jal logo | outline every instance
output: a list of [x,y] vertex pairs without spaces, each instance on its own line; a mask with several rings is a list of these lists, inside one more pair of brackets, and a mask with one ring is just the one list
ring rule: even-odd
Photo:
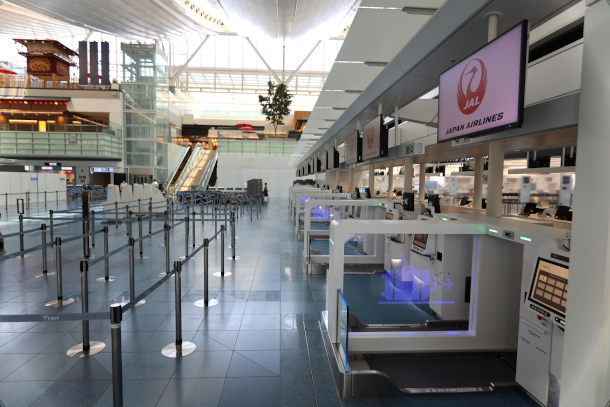
[[460,77],[457,93],[457,98],[458,106],[462,113],[466,115],[470,115],[476,111],[482,102],[485,95],[487,84],[487,70],[484,63],[481,59],[475,58],[467,63]]
[[365,136],[367,144],[369,150],[373,148],[374,142],[374,129],[370,127],[371,128],[368,128]]

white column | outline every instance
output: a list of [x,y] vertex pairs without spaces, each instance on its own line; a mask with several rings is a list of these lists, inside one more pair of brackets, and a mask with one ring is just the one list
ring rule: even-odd
[[475,157],[475,167],[474,180],[473,203],[473,208],[478,209],[482,209],[482,195],[483,181],[484,161],[484,157]]
[[371,196],[374,197],[375,195],[375,191],[374,172],[374,166],[375,165],[371,164],[369,166],[369,177],[368,186],[370,190]]
[[413,157],[406,157],[404,163],[404,173],[403,194],[412,192],[412,188],[413,168]]
[[419,163],[419,172],[420,170],[419,177],[419,201],[424,203],[425,199],[425,163],[421,163],[420,165]]
[[607,133],[610,126],[610,86],[608,40],[610,36],[610,6],[607,1],[588,1],[585,16],[584,41],[578,136],[578,157],[576,168],[578,187],[574,191],[574,210],[572,232],[569,283],[562,369],[560,407],[585,406],[607,406],[610,399],[610,291],[610,209],[606,203],[610,201],[610,189],[599,185],[600,177],[607,172],[610,138]]
[[340,185],[340,180],[341,170],[339,169],[338,168],[335,172],[336,176],[335,181],[335,185],[333,185],[331,186],[331,190],[335,188]]
[[389,167],[388,178],[388,197],[390,198],[392,197],[393,185],[393,177],[394,167]]
[[504,156],[504,141],[496,141],[489,144],[488,176],[487,205],[486,214],[489,216],[500,217],[502,212],[502,194],[503,178]]
[[355,191],[354,180],[354,170],[353,168],[349,168],[348,171],[348,191],[345,192],[349,192],[352,193]]

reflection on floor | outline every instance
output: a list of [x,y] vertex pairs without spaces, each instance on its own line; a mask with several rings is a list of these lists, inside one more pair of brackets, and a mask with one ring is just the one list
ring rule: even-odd
[[[273,200],[263,207],[261,216],[250,221],[248,215],[237,223],[237,261],[226,261],[227,270],[234,273],[222,280],[210,276],[210,296],[221,301],[218,306],[205,310],[194,307],[193,302],[203,297],[203,264],[201,252],[186,266],[182,274],[183,339],[197,344],[196,353],[181,359],[166,359],[160,350],[175,339],[174,278],[148,297],[146,304],[124,315],[123,332],[124,396],[125,406],[360,406],[499,406],[514,407],[535,405],[523,393],[456,395],[432,395],[342,400],[338,397],[319,327],[320,311],[325,309],[326,276],[306,276],[302,267],[302,242],[297,241],[285,200]],[[66,357],[66,350],[83,340],[80,322],[0,323],[0,400],[6,406],[112,406],[109,322],[91,321],[91,340],[103,340],[107,345],[103,352],[88,358]],[[63,308],[46,308],[43,303],[56,295],[56,278],[33,278],[42,269],[39,255],[24,260],[0,259],[0,314],[44,314],[81,312],[79,302]],[[103,264],[95,265],[90,272],[90,312],[107,311],[112,299],[129,290],[127,252],[111,257],[110,271],[119,278],[110,284],[97,283],[95,279],[103,274]],[[354,297],[368,298],[355,313],[366,319],[368,308],[375,311],[371,318],[389,317],[405,307],[375,307],[384,289],[384,280],[378,276],[346,276],[346,296],[353,295],[350,306],[357,306]],[[136,261],[136,293],[158,281],[158,273],[165,270],[162,234],[144,242],[144,254],[151,259]],[[78,295],[80,288],[79,257],[82,253],[82,241],[72,241],[63,247],[64,294]],[[178,225],[171,233],[171,260],[184,254],[184,228]],[[4,235],[19,230],[14,205],[7,216],[3,207],[0,229]],[[125,226],[110,224],[110,251],[126,243]],[[210,274],[219,270],[219,242],[210,245]],[[57,229],[55,235],[66,238],[82,231],[79,224]],[[32,204],[29,216],[46,217],[51,206]],[[197,240],[213,235],[214,227],[208,224],[203,228],[197,225]],[[33,232],[25,237],[25,248],[39,244],[41,235]],[[7,253],[18,251],[18,239],[6,238]],[[54,271],[54,253],[49,250],[49,271]],[[26,221],[25,229],[38,227],[41,221]],[[430,318],[423,310],[420,319]],[[99,246],[92,251],[99,256]],[[65,202],[57,208],[66,209]]]
[[[311,250],[315,250],[322,255],[329,256],[329,245],[330,243],[328,239],[312,239],[310,245]],[[344,244],[344,251],[345,255],[353,256],[360,255],[367,255],[363,250],[356,246],[356,242],[349,241]]]

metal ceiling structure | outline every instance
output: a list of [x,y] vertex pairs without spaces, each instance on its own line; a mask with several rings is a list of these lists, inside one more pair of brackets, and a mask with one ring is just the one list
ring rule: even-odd
[[14,37],[25,38],[61,38],[73,36],[84,37],[87,35],[88,29],[70,24],[41,15],[37,15],[34,19],[31,11],[7,2],[0,2],[0,17],[2,21],[0,32]]
[[11,0],[10,3],[50,18],[87,30],[110,34],[128,39],[139,40],[151,40],[155,39],[171,41],[191,36],[200,36],[204,34],[214,34],[224,32],[226,28],[218,14],[205,0],[142,0],[134,1],[112,0],[97,1],[89,0],[48,0],[44,1],[30,0]]

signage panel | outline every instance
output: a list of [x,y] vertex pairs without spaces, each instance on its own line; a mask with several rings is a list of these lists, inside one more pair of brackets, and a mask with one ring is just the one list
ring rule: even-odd
[[522,125],[523,115],[527,41],[527,20],[508,31],[444,73],[440,75],[438,143],[464,137],[471,137]]

